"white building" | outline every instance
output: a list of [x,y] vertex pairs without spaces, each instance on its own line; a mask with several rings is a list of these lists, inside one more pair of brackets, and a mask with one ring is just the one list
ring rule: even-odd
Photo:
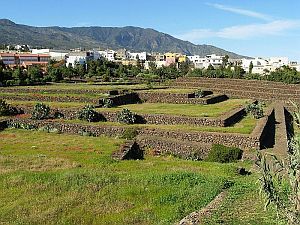
[[287,66],[289,65],[289,61],[288,57],[270,57],[269,60],[269,64],[276,68],[279,68],[285,65]]
[[147,53],[145,52],[136,53],[128,52],[128,56],[130,60],[136,60],[138,59],[142,61],[146,61],[147,59]]
[[114,50],[105,50],[103,51],[96,51],[100,54],[99,55],[105,58],[109,61],[114,61],[115,59],[115,54],[116,54]]
[[152,62],[150,63],[155,63],[156,67],[159,68],[160,68],[167,65],[166,61],[145,61],[144,66],[145,69],[149,69],[150,68],[149,63]]
[[212,65],[214,67],[218,67],[222,65],[223,60],[223,56],[219,56],[215,54],[211,54],[213,55],[208,55],[204,57],[200,57],[199,55],[187,56],[187,57],[195,66],[195,68],[208,68],[209,65]]
[[57,60],[58,61],[65,60],[66,55],[70,52],[69,51],[63,50],[47,49],[32,49],[32,53],[35,54],[46,54],[50,55],[51,59]]
[[291,66],[291,65],[287,57],[271,57],[267,59],[261,58],[262,57],[257,57],[253,59],[242,59],[242,68],[247,72],[249,72],[250,63],[252,62],[253,66],[252,73],[263,74],[266,72],[264,71],[275,71],[276,69],[281,67],[285,65],[286,66]]
[[78,64],[83,65],[84,65],[88,62],[86,61],[93,59],[93,54],[90,52],[71,52],[66,55],[66,66],[68,67],[70,64],[73,67]]
[[299,73],[300,71],[300,63],[299,65],[297,61],[291,61],[290,60],[289,65],[291,68],[295,68]]

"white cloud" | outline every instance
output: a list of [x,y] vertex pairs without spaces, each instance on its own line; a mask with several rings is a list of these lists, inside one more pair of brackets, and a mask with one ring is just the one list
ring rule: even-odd
[[266,21],[270,21],[273,19],[268,15],[264,14],[249,10],[247,10],[239,8],[228,6],[227,6],[220,4],[215,4],[207,3],[207,5],[211,6],[218,9],[234,13],[250,17],[261,19]]
[[219,30],[205,29],[195,29],[179,35],[177,35],[178,38],[189,41],[196,42],[200,41],[206,38],[211,38],[213,37],[229,39],[248,39],[258,37],[276,36],[280,35],[284,35],[286,31],[295,29],[300,28],[300,20],[277,20],[271,22],[260,24],[237,25],[237,26],[226,27]]

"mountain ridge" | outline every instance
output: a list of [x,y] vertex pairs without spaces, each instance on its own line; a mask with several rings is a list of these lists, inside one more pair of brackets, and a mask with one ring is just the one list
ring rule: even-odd
[[0,44],[28,44],[35,47],[55,48],[66,49],[79,47],[84,48],[105,48],[118,49],[125,48],[131,51],[164,52],[177,52],[189,55],[197,54],[198,55],[203,56],[215,53],[219,55],[228,55],[232,58],[239,58],[246,57],[211,45],[197,45],[188,41],[184,41],[162,32],[157,31],[151,28],[144,28],[132,26],[118,27],[102,27],[98,26],[82,27],[62,27],[56,26],[40,27],[18,24],[8,19],[0,19]]

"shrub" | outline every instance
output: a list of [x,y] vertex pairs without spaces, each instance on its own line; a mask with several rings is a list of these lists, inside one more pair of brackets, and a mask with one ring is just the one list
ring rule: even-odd
[[203,98],[205,96],[205,92],[201,89],[198,89],[200,90],[195,91],[195,98]]
[[233,147],[228,147],[223,145],[217,144],[213,144],[212,148],[208,155],[206,159],[206,161],[214,162],[227,163],[234,162],[237,160],[241,159],[243,152],[241,149]]
[[13,107],[4,100],[0,99],[0,116],[7,116],[14,115],[22,113],[22,111],[17,109],[18,108]]
[[31,118],[35,120],[39,120],[46,119],[50,118],[50,107],[46,105],[43,103],[37,103],[34,107]]
[[103,121],[104,119],[101,115],[101,114],[95,111],[93,106],[89,105],[87,105],[81,110],[77,113],[78,115],[78,119],[90,122],[94,122]]
[[138,132],[137,128],[133,127],[129,127],[131,128],[126,128],[121,137],[122,138],[127,140],[131,140],[135,138],[138,134]]
[[118,122],[128,124],[134,124],[136,121],[136,115],[133,113],[128,109],[123,109],[122,111],[117,114],[117,118]]
[[36,130],[37,128],[37,126],[35,125],[25,123],[19,122],[8,122],[8,127],[11,128],[21,129],[32,130]]
[[256,102],[258,103],[251,103],[247,105],[245,109],[247,114],[249,114],[249,113],[256,119],[262,118],[264,116],[264,112],[263,110],[264,104],[260,102]]
[[102,107],[105,108],[109,108],[113,107],[114,103],[113,105],[113,100],[106,98],[108,99],[103,99],[102,102]]

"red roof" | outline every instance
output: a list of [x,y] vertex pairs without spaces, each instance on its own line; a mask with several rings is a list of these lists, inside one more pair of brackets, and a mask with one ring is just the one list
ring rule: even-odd
[[3,57],[13,57],[16,55],[13,53],[0,53],[0,56]]
[[50,57],[50,55],[46,54],[38,54],[39,57]]
[[41,65],[48,64],[48,62],[28,62],[26,61],[21,64],[27,66],[30,65]]
[[21,57],[38,57],[38,54],[19,54],[16,56]]

